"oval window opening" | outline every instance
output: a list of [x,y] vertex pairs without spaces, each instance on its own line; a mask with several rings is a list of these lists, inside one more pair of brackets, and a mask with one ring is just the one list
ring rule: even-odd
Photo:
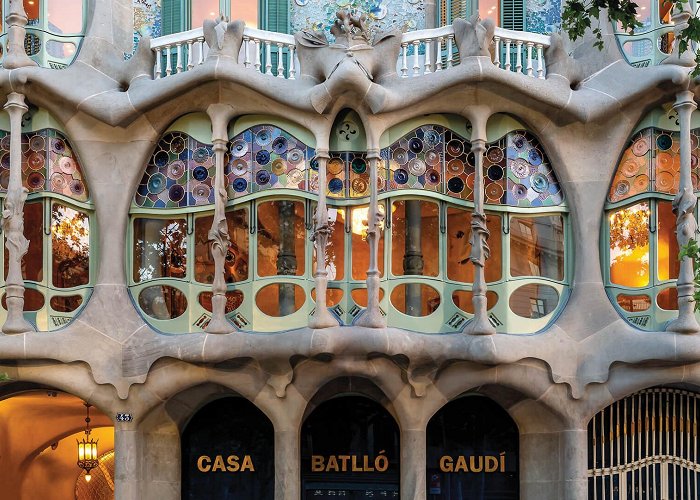
[[256,294],[256,304],[259,310],[268,316],[277,317],[281,317],[290,315],[301,309],[305,302],[305,294],[304,290],[301,286],[289,283],[278,283],[265,286]]
[[[244,295],[240,290],[226,291],[226,297],[225,314],[228,314],[234,311],[243,303]],[[212,303],[213,292],[201,292],[198,297],[199,304],[207,311],[211,314],[213,310]]]
[[519,288],[512,293],[509,300],[510,309],[516,314],[524,318],[537,319],[548,315],[556,309],[559,301],[559,294],[556,289],[551,286],[542,284],[528,284]]
[[[37,311],[43,308],[45,303],[44,295],[40,292],[34,289],[30,288],[26,288],[24,296],[24,312],[32,312]],[[3,309],[7,310],[6,294],[3,294],[1,301]]]
[[144,288],[140,293],[138,299],[139,305],[144,313],[153,318],[159,320],[165,320],[177,318],[183,314],[187,308],[187,300],[185,294],[176,288],[164,285],[156,285]]
[[78,295],[73,295],[69,296],[57,296],[51,297],[50,301],[50,305],[53,310],[57,312],[72,312],[79,308],[83,301],[82,296]]
[[[332,307],[338,304],[342,300],[343,294],[343,290],[336,288],[328,288],[326,296],[327,307]],[[312,300],[316,303],[316,289],[314,288],[311,293]]]
[[[455,305],[460,309],[470,314],[474,314],[474,309],[472,300],[473,296],[472,291],[457,290],[452,293],[452,299]],[[486,295],[487,301],[487,310],[492,309],[498,301],[498,295],[492,291],[487,291]]]
[[[351,290],[351,298],[358,306],[366,308],[368,303],[368,296],[366,288],[359,288]],[[381,287],[379,290],[379,301],[381,302],[384,297],[384,291]]]
[[647,310],[651,307],[651,298],[646,295],[633,295],[619,294],[616,298],[618,305],[624,310],[628,312],[639,312]]
[[678,310],[678,299],[677,290],[674,286],[663,290],[657,296],[657,303],[660,308],[666,310]]
[[440,295],[438,291],[427,285],[415,283],[399,285],[392,290],[391,297],[391,303],[397,310],[407,315],[417,317],[428,316],[437,310],[440,304]]

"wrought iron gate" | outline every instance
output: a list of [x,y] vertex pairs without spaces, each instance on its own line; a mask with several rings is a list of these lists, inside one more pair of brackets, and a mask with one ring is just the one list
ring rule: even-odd
[[594,416],[588,426],[589,444],[589,500],[697,500],[700,495],[697,422],[698,418],[698,394],[683,390],[666,388],[654,388],[641,391],[613,404]]

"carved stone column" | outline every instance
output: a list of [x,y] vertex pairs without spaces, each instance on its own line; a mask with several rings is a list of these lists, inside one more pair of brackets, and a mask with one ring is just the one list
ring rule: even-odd
[[378,168],[381,159],[379,149],[369,149],[367,155],[370,165],[370,201],[368,213],[368,223],[367,240],[370,248],[369,259],[369,266],[367,274],[368,304],[367,308],[354,324],[370,328],[383,328],[387,326],[387,321],[379,307],[380,273],[378,267],[378,256],[379,241],[382,236],[384,225],[384,214],[380,211],[377,197],[378,181]]
[[[686,245],[690,239],[695,237],[697,225],[694,215],[697,198],[694,194],[691,175],[691,149],[690,138],[691,114],[697,107],[694,101],[694,94],[689,91],[684,91],[677,94],[677,98],[674,107],[678,113],[680,128],[681,157],[679,190],[672,203],[673,211],[676,215],[676,233],[679,246]],[[694,280],[693,262],[690,258],[686,257],[681,260],[677,285],[679,315],[677,319],[668,324],[667,331],[679,333],[697,333],[700,329],[694,313],[695,301],[693,297],[695,289]]]
[[[421,201],[417,200],[405,200],[405,251],[403,261],[403,269],[405,275],[423,275],[424,269],[424,261],[421,244],[421,226],[422,222],[421,213]],[[422,306],[421,285],[417,283],[410,283],[405,286],[405,304],[406,314],[410,316],[421,316]]]
[[489,232],[487,228],[484,207],[483,159],[486,148],[484,139],[473,139],[471,143],[472,151],[475,157],[474,196],[474,210],[472,214],[470,243],[471,247],[470,260],[474,266],[474,274],[472,292],[472,300],[474,311],[474,317],[465,327],[465,333],[477,335],[491,335],[497,332],[488,320],[487,311],[487,300],[486,296],[487,288],[484,269],[485,261],[489,258],[490,250],[487,243]]
[[21,147],[21,124],[22,116],[28,108],[24,100],[24,95],[12,92],[8,96],[8,100],[5,107],[10,117],[11,127],[10,160],[10,175],[5,203],[2,215],[2,225],[5,236],[5,242],[9,257],[6,284],[7,319],[2,328],[3,332],[7,334],[15,334],[34,330],[30,323],[25,320],[23,314],[25,288],[23,280],[21,264],[22,258],[28,251],[29,242],[24,235],[24,217],[23,210],[28,191],[22,184],[21,173],[22,152]]
[[27,56],[24,46],[26,31],[25,27],[28,21],[22,0],[10,0],[9,11],[5,19],[8,33],[7,42],[7,51],[2,64],[5,69],[14,69],[29,66],[35,66],[38,64]]
[[215,156],[215,177],[214,181],[215,203],[215,211],[212,223],[208,236],[215,265],[215,270],[212,288],[212,318],[204,330],[208,333],[228,333],[235,329],[226,319],[225,314],[227,284],[225,280],[224,264],[230,241],[225,209],[228,198],[224,168],[225,154],[227,149],[228,135],[228,123],[233,113],[231,106],[220,104],[210,105],[207,111],[212,122],[212,132],[213,148]]
[[[281,200],[277,202],[278,211],[279,233],[279,249],[277,259],[277,275],[284,276],[295,276],[297,272],[298,266],[296,251],[294,212],[294,202],[287,200]],[[286,316],[295,312],[295,286],[290,283],[279,283],[278,294],[279,311],[281,316]]]
[[682,7],[680,10],[674,5],[671,21],[674,26],[674,38],[675,42],[672,51],[667,58],[663,60],[661,64],[671,64],[691,68],[695,67],[695,54],[690,44],[682,54],[680,51],[680,45],[676,39],[679,34],[688,27],[688,21],[694,14],[689,2],[687,1],[681,3]]
[[329,155],[328,149],[317,149],[316,159],[318,163],[319,189],[319,197],[314,219],[314,231],[311,238],[314,244],[316,255],[316,266],[314,272],[316,299],[316,304],[313,316],[309,321],[309,327],[315,329],[339,326],[338,320],[328,311],[326,294],[327,288],[326,249],[331,230],[329,224],[325,190],[327,173],[326,172]]

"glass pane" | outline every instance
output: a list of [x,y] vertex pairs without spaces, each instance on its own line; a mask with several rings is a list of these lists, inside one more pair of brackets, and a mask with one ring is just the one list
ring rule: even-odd
[[219,17],[220,13],[219,0],[192,0],[192,6],[191,29],[200,28],[203,24],[204,20],[209,19],[215,19]]
[[[474,309],[472,300],[473,296],[472,291],[459,290],[452,292],[452,298],[455,305],[460,309],[470,314],[474,314]],[[487,303],[487,310],[492,309],[498,301],[498,295],[492,291],[487,291],[486,295]]]
[[[224,264],[224,274],[226,283],[234,283],[248,279],[249,253],[249,220],[247,207],[233,211],[227,212],[226,216],[230,241]],[[211,252],[211,246],[208,240],[208,234],[213,222],[213,215],[202,217],[195,219],[195,247],[194,266],[195,280],[202,283],[213,283],[215,272],[214,258]]]
[[305,293],[303,288],[298,285],[286,283],[280,284],[273,284],[266,286],[259,291],[256,296],[256,304],[259,310],[268,316],[279,317],[290,315],[297,311],[304,305],[305,299]]
[[650,56],[653,50],[653,44],[651,40],[645,39],[641,39],[639,40],[635,40],[623,43],[623,49],[626,54],[631,57],[646,57]]
[[[238,290],[226,291],[226,297],[225,314],[232,312],[238,308],[243,303],[244,295],[242,291]],[[213,292],[203,292],[199,294],[198,300],[201,306],[206,310],[211,313],[213,309],[212,302]]]
[[[473,266],[469,258],[471,247],[469,242],[471,231],[471,211],[455,207],[447,207],[447,279],[468,283],[473,282]],[[486,261],[485,270],[485,275],[487,282],[494,282],[501,279],[502,259],[501,251],[502,245],[502,238],[501,217],[494,214],[487,214],[487,227],[490,234],[488,240],[490,251],[490,258]]]
[[89,219],[87,214],[55,203],[52,208],[51,221],[52,245],[52,281],[54,286],[60,288],[67,288],[89,284],[90,255],[89,240]]
[[[26,203],[24,207],[24,235],[29,241],[29,249],[22,259],[21,265],[23,278],[30,281],[41,282],[43,279],[43,203]],[[9,253],[7,247],[4,248],[4,275],[6,280],[8,274],[9,260]]]
[[666,54],[670,54],[673,50],[674,45],[675,37],[673,32],[669,32],[660,36],[657,40],[658,47],[661,52]]
[[[352,259],[352,279],[357,280],[365,280],[367,271],[369,266],[369,246],[366,240],[368,225],[368,206],[355,207],[351,209],[351,237]],[[384,227],[383,224],[379,231],[378,258],[377,266],[379,270],[380,276],[384,276]],[[380,212],[384,212],[384,205],[380,204],[379,207]]]
[[549,314],[555,310],[557,306],[559,298],[557,290],[549,285],[533,284],[528,284],[519,288],[512,293],[509,300],[510,309],[516,314],[522,317],[534,319],[543,317]]
[[671,13],[673,5],[673,2],[666,0],[658,0],[659,10],[659,18],[662,24],[671,24]]
[[658,260],[658,276],[659,280],[664,280],[675,279],[678,277],[680,262],[678,258],[679,250],[678,243],[675,232],[676,228],[676,218],[672,211],[672,207],[671,202],[665,201],[659,201],[657,214],[658,224],[657,236],[658,240],[657,256]]
[[488,19],[492,19],[495,23],[496,26],[500,26],[499,21],[499,12],[500,0],[479,0],[478,5],[479,17],[483,20]]
[[637,10],[637,21],[641,23],[643,27],[635,29],[636,33],[652,26],[652,17],[651,0],[635,0],[635,3],[638,5]]
[[610,281],[615,284],[630,287],[641,287],[649,284],[649,206],[647,202],[643,202],[612,212],[609,216],[610,248]]
[[261,202],[258,206],[257,233],[257,267],[259,276],[290,275],[300,276],[304,274],[306,235],[303,202],[284,200]]
[[439,223],[438,204],[420,200],[401,200],[392,203],[392,273],[397,276],[406,275],[414,275],[437,276],[439,269]]
[[[47,21],[48,21],[49,31],[59,34],[70,33],[81,33],[83,29],[83,0],[47,0],[48,4]],[[29,0],[30,5],[34,1],[38,4],[39,0]]]
[[639,312],[647,310],[651,307],[651,298],[646,295],[633,295],[619,294],[616,298],[618,305],[624,310],[630,312]]
[[[336,288],[328,288],[326,296],[326,303],[327,307],[332,307],[338,304],[342,300],[343,294],[343,290]],[[314,288],[311,293],[311,296],[314,301],[316,301],[316,289]]]
[[50,305],[53,310],[57,312],[72,312],[76,310],[81,305],[83,300],[82,296],[78,295],[74,295],[70,296],[55,296],[50,299]]
[[407,315],[416,317],[423,316],[427,316],[433,313],[440,306],[440,295],[438,291],[427,285],[415,283],[399,285],[392,290],[391,297],[391,302],[394,307],[401,312]]
[[46,42],[46,51],[50,56],[62,59],[68,58],[73,56],[75,52],[76,48],[75,44],[68,42],[59,42],[54,40],[50,40]]
[[667,288],[658,294],[657,299],[657,303],[659,307],[665,310],[678,310],[678,298],[677,291],[676,287]]
[[[330,227],[331,230],[326,248],[326,269],[328,280],[340,280],[344,279],[345,229],[345,217],[346,209],[338,208],[328,208]],[[314,248],[312,273],[315,272],[316,264],[316,253]]]
[[[45,303],[45,299],[43,294],[35,289],[31,288],[26,288],[24,296],[24,311],[37,311],[43,308]],[[3,294],[1,300],[1,304],[4,309],[7,310],[6,298],[6,294]]]
[[512,217],[510,224],[510,244],[511,276],[538,276],[561,280],[564,276],[564,237],[563,218],[559,216],[543,216],[530,218]]
[[250,0],[231,0],[230,15],[230,20],[243,20],[247,27],[257,28],[258,24],[258,1]]
[[186,274],[187,258],[187,227],[185,219],[148,219],[140,218],[134,220],[133,275],[133,281],[138,282],[165,277],[184,278]]
[[[358,306],[366,308],[368,303],[368,293],[366,288],[362,288],[360,289],[353,289],[351,292],[351,298]],[[380,288],[379,291],[379,301],[383,300],[384,294],[384,289]]]
[[27,15],[28,21],[28,25],[31,26],[37,25],[39,20],[41,7],[41,0],[23,0],[24,8]]
[[174,319],[184,314],[187,308],[187,300],[185,294],[176,288],[169,286],[164,286],[157,285],[144,288],[140,293],[138,299],[139,305],[145,314],[155,319],[162,320]]

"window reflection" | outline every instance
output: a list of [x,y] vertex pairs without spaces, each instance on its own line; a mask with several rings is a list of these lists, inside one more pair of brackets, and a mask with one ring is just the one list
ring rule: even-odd
[[256,296],[256,305],[264,314],[274,317],[282,317],[292,314],[300,309],[305,302],[306,296],[303,288],[298,285],[287,283],[280,283],[266,286],[259,290]]
[[[471,247],[469,240],[471,229],[471,211],[455,207],[447,207],[447,277],[451,280],[467,283],[473,282],[473,273],[474,269],[469,258]],[[502,275],[502,256],[501,251],[502,241],[501,216],[494,214],[487,214],[487,227],[489,231],[488,243],[490,250],[490,256],[485,265],[485,278],[487,282],[494,282],[500,280]]]
[[677,279],[679,273],[680,261],[678,258],[679,250],[678,243],[675,232],[676,228],[676,218],[672,211],[672,206],[671,202],[665,201],[659,201],[657,213],[658,229],[657,233],[658,243],[657,253],[658,265],[658,276],[659,280]]
[[[21,265],[23,279],[30,281],[41,282],[43,279],[43,203],[38,203],[26,203],[24,207],[24,235],[29,241],[29,245],[27,253],[23,256]],[[7,278],[9,263],[9,253],[7,247],[4,248],[4,273],[5,279]]]
[[439,236],[439,225],[438,204],[420,200],[401,200],[392,203],[392,272],[395,276],[408,275],[414,275],[437,276],[439,268],[439,252],[438,248]]
[[439,292],[433,288],[427,285],[415,283],[397,285],[392,291],[390,298],[393,306],[399,311],[409,316],[417,317],[430,315],[438,309],[441,299]]
[[191,24],[192,28],[197,28],[203,25],[204,20],[211,19],[211,20],[219,18],[220,13],[219,0],[192,0],[192,11]]
[[512,276],[536,276],[562,280],[564,276],[564,241],[563,220],[561,216],[526,217],[512,217],[510,224],[510,257],[511,263],[510,270]]
[[648,202],[642,202],[632,206],[620,209],[611,213],[609,217],[610,251],[610,281],[615,284],[630,287],[641,287],[649,284],[649,223],[650,211]]
[[[345,264],[344,260],[345,254],[345,237],[346,209],[329,207],[328,212],[330,231],[331,229],[326,250],[326,269],[328,281],[343,280],[345,275]],[[314,246],[313,253],[313,263],[312,272],[315,272],[316,266],[316,253]]]
[[263,202],[258,205],[257,230],[257,263],[258,275],[262,277],[266,276],[283,275],[300,276],[304,274],[305,264],[306,232],[304,223],[305,212],[303,203],[298,201],[281,200]]
[[548,285],[540,284],[529,284],[521,287],[511,294],[509,301],[510,309],[516,314],[525,318],[535,319],[543,317],[554,311],[558,305],[559,295],[556,289]]
[[[224,274],[226,283],[232,283],[248,280],[249,256],[249,237],[248,208],[242,208],[226,213],[230,243],[225,257]],[[215,265],[209,240],[209,233],[213,220],[213,215],[197,218],[195,222],[195,249],[194,264],[195,280],[202,283],[213,283],[215,272]]]
[[231,0],[230,10],[231,14],[230,19],[235,20],[242,19],[245,23],[247,27],[257,28],[258,22],[258,2],[247,0]]
[[[49,28],[51,32],[59,34],[78,33],[82,32],[83,8],[83,0],[47,0],[48,6],[48,11],[47,13]],[[30,0],[26,3],[38,6],[41,0]]]
[[36,25],[38,22],[40,14],[40,8],[42,0],[23,0],[24,7],[28,20],[28,26]]
[[89,220],[87,214],[59,204],[54,204],[51,213],[52,263],[52,279],[53,285],[59,288],[68,288],[89,284]]
[[138,301],[141,308],[145,313],[155,319],[162,320],[174,319],[184,314],[187,308],[187,300],[185,294],[176,288],[170,286],[160,285],[145,287],[139,295]]
[[[352,275],[352,280],[365,280],[369,264],[369,246],[366,240],[368,227],[368,205],[351,208],[351,215]],[[378,249],[378,261],[377,265],[380,276],[384,276],[384,239],[383,234],[384,226],[382,225],[379,236]],[[384,212],[385,208],[383,204],[378,204],[379,212]]]
[[186,274],[187,257],[186,252],[186,241],[187,229],[185,219],[153,219],[139,218],[134,221],[134,245],[133,250],[134,254],[133,281],[138,282],[165,277],[184,278]]

